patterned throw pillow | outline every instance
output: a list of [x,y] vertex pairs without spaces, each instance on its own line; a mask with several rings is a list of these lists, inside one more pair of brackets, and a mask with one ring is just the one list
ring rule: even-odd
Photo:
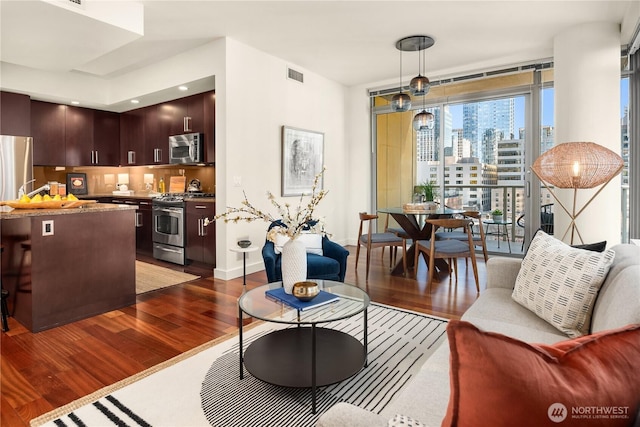
[[407,416],[398,414],[388,421],[388,427],[426,427],[424,424]]
[[536,234],[524,259],[516,280],[512,298],[517,302],[530,310],[570,337],[576,337],[588,333],[591,316],[596,297],[614,259],[615,252],[610,249],[600,253],[574,248],[539,230]]

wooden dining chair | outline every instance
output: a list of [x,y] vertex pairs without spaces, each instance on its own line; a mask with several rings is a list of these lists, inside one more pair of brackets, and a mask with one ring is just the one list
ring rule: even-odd
[[[392,248],[396,249],[403,246],[403,239],[397,236],[396,234],[389,232],[378,233],[373,231],[372,221],[378,218],[378,215],[374,214],[369,214],[365,212],[359,213],[360,222],[355,265],[357,271],[360,248],[365,247],[367,251],[366,258],[366,279],[368,280],[371,252],[372,249],[379,248],[390,247],[390,268],[393,264],[393,252]],[[366,233],[364,230],[365,223],[367,226]]]
[[[394,234],[403,240],[402,245],[402,253],[403,271],[405,276],[407,276],[407,244],[411,244],[412,239],[410,235],[406,231],[400,227],[389,227],[389,222],[390,214],[386,214],[386,217],[384,231],[386,233],[392,233]],[[394,248],[394,252],[395,250],[398,248]],[[384,247],[383,252],[384,254]],[[395,253],[394,258],[395,260]]]
[[[485,262],[488,262],[488,255],[486,247],[485,233],[480,212],[476,211],[465,211],[461,213],[464,219],[477,220],[479,229],[479,234],[472,233],[472,238],[474,245],[482,248]],[[468,235],[465,231],[451,230],[442,230],[435,233],[438,240],[444,240],[451,239],[463,241],[467,241]],[[471,230],[473,230],[473,226],[472,224]]]
[[[479,282],[476,258],[475,255],[475,245],[472,238],[472,222],[468,219],[426,219],[427,223],[431,224],[432,228],[431,236],[430,240],[422,240],[416,241],[414,245],[416,249],[415,254],[416,276],[417,274],[417,266],[420,253],[424,253],[429,256],[428,271],[428,279],[427,286],[430,290],[435,273],[435,259],[445,259],[449,260],[449,264],[450,274],[456,274],[456,285],[458,279],[457,262],[457,258],[471,258],[476,286],[477,292],[479,292]],[[454,229],[461,229],[466,233],[467,239],[466,241],[454,239],[441,240],[437,240],[436,234],[438,228]],[[451,264],[453,264],[453,272],[451,272]]]

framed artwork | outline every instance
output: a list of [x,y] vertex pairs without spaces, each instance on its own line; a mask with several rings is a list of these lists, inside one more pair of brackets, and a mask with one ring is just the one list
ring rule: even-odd
[[77,195],[84,195],[88,194],[87,180],[86,173],[68,173],[66,176],[66,185],[67,193]]
[[[316,175],[322,171],[323,165],[323,154],[324,134],[319,132],[311,131],[284,126],[282,128],[282,196],[297,196],[311,193],[314,180]],[[319,186],[322,190],[323,184],[321,179]]]

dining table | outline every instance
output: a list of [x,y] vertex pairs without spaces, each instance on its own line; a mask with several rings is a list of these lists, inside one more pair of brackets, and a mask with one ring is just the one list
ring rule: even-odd
[[[438,207],[432,210],[409,210],[402,207],[388,207],[386,208],[378,208],[377,212],[391,215],[394,220],[398,223],[403,230],[411,238],[411,244],[407,250],[406,257],[406,261],[407,269],[411,270],[414,266],[415,254],[415,242],[418,240],[428,240],[431,238],[432,228],[431,224],[427,222],[427,219],[434,219],[449,218],[456,214],[460,214],[464,211],[445,207]],[[402,276],[404,273],[403,263],[401,259],[391,270],[391,274]],[[439,271],[448,270],[449,267],[445,259],[435,259],[435,266]],[[429,269],[429,260],[425,253],[421,253]]]

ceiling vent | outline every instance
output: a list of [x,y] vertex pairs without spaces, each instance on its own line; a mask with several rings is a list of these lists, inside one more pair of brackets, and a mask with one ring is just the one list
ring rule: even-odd
[[304,82],[304,78],[303,73],[300,72],[292,69],[291,68],[287,68],[287,74],[288,78],[299,82],[302,83]]

